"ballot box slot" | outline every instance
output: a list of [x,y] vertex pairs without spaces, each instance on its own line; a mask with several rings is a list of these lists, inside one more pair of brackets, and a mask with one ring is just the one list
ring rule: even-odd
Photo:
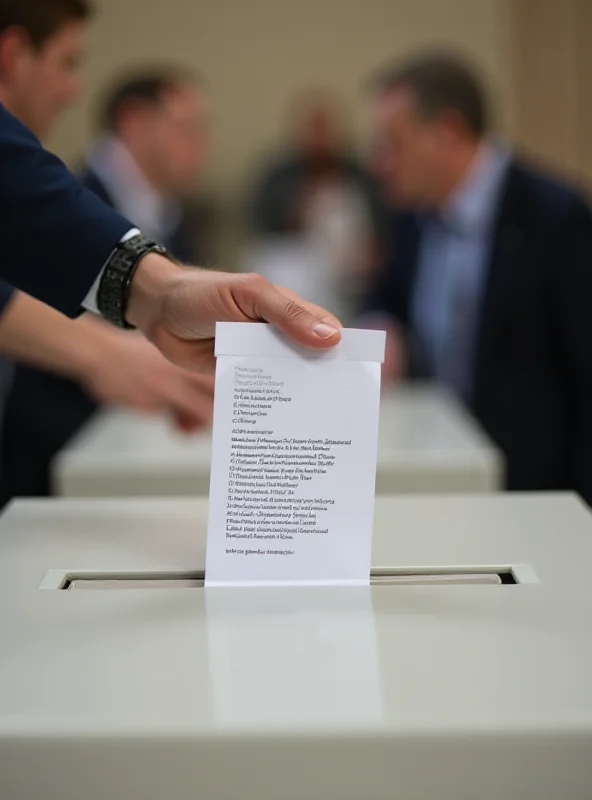
[[515,585],[522,582],[519,578],[519,570],[509,566],[488,566],[461,566],[439,567],[393,568],[376,569],[371,572],[371,584],[378,586],[430,585]]
[[62,584],[59,588],[65,590],[122,590],[145,589],[188,589],[203,588],[204,582],[204,572],[182,572],[181,573],[169,572],[156,573],[152,572],[106,573],[73,573],[65,575]]
[[[390,567],[376,568],[371,571],[370,585],[380,587],[423,586],[430,585],[453,586],[469,585],[476,586],[495,585],[500,586],[539,582],[534,572],[529,566],[470,565],[472,566]],[[204,571],[69,571],[49,570],[42,582],[40,588],[72,591],[89,590],[131,590],[136,589],[157,590],[199,589],[204,587]]]

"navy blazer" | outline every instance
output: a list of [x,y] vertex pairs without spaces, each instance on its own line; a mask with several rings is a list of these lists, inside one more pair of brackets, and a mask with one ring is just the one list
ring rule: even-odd
[[[81,185],[60,160],[45,150],[33,134],[0,104],[0,240],[3,246],[0,261],[0,278],[71,316],[78,314],[82,302],[113,248],[132,225]],[[4,286],[0,291],[0,300],[9,290]]]
[[[5,408],[1,446],[3,471],[3,503],[14,496],[43,496],[51,494],[50,469],[52,459],[92,416],[99,407],[98,403],[77,383],[34,368],[17,365],[12,386]],[[162,243],[182,262],[196,263],[196,237],[191,218],[186,214],[168,241]],[[82,183],[105,203],[112,205],[113,201],[106,188],[93,172],[87,171],[80,176]]]
[[[500,200],[487,268],[473,372],[472,412],[506,456],[507,488],[515,490],[576,490],[592,504],[592,215],[585,199],[565,184],[517,160],[510,166]],[[393,224],[393,256],[378,277],[365,310],[387,312],[413,334],[412,303],[418,264],[420,230],[414,216],[402,213]]]

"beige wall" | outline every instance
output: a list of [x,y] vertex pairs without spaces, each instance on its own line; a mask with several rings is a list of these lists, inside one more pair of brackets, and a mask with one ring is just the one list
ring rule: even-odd
[[69,160],[81,152],[91,133],[91,113],[100,84],[125,66],[159,58],[174,58],[195,66],[209,78],[216,145],[212,161],[211,177],[228,212],[237,204],[237,195],[251,171],[254,158],[277,137],[287,96],[302,85],[321,84],[340,90],[351,102],[358,131],[363,127],[362,81],[378,63],[420,46],[443,43],[459,46],[475,57],[493,79],[503,100],[508,92],[506,2],[500,0],[291,0],[97,0],[100,13],[90,32],[90,52],[87,67],[88,96],[78,109],[67,116],[52,145]]
[[509,27],[512,34],[510,67],[512,91],[511,99],[515,139],[530,151],[557,166],[573,173],[577,178],[592,185],[592,103],[590,97],[590,86],[592,82],[592,0],[513,0],[510,6]]

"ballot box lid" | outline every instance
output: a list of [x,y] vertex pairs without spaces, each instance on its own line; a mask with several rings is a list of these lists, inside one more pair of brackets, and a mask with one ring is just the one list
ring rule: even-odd
[[[592,588],[592,517],[578,498],[566,494],[377,498],[373,556],[377,579],[371,587],[203,589],[199,581],[205,554],[206,501],[185,499],[16,501],[0,519],[0,766],[5,742],[160,741],[251,743],[354,738],[387,746],[421,740],[433,742],[508,740],[507,758],[521,738],[580,742],[592,753]],[[431,574],[440,570],[450,574],[498,572],[502,579],[480,583],[388,583],[387,574]],[[165,580],[165,585],[124,587],[116,582],[130,577]],[[100,576],[104,586],[83,586]]]

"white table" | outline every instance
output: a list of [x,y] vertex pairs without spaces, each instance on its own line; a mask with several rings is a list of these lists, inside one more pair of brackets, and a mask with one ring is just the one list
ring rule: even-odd
[[[393,800],[585,800],[592,790],[592,584],[592,516],[573,496],[484,495],[377,499],[373,563],[383,569],[382,582],[368,588],[201,589],[207,505],[205,499],[17,501],[0,520],[0,798],[45,798],[49,800],[185,800],[190,798],[258,800]],[[400,573],[440,571],[495,574],[513,568],[520,585],[480,583],[431,585],[387,583],[383,575],[395,564]]]
[[[209,434],[188,438],[176,433],[164,419],[111,410],[93,421],[53,462],[53,481],[56,493],[63,496],[191,496],[208,495],[211,446]],[[376,490],[378,494],[430,492],[480,492],[498,490],[502,479],[502,458],[491,443],[457,402],[445,392],[433,386],[400,387],[384,397],[381,410]]]

